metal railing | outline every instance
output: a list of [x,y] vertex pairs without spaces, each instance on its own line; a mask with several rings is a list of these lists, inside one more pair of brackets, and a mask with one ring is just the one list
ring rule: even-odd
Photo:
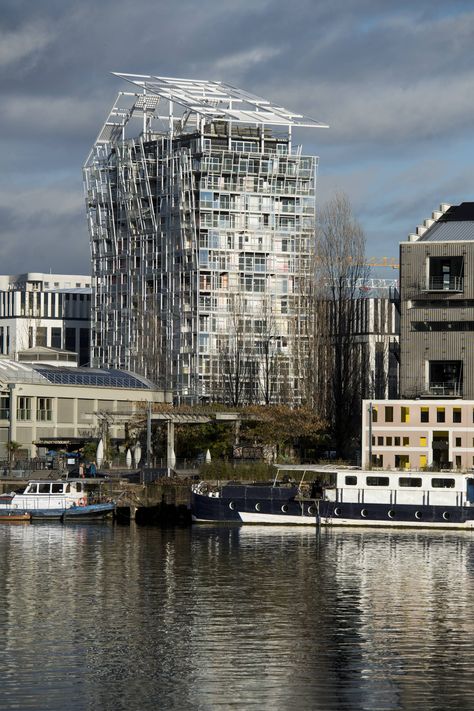
[[464,291],[464,277],[460,276],[452,276],[448,277],[440,276],[430,276],[428,280],[427,290],[432,291]]
[[462,383],[455,381],[448,381],[444,382],[430,382],[428,386],[428,391],[431,395],[448,396],[462,396],[463,390]]

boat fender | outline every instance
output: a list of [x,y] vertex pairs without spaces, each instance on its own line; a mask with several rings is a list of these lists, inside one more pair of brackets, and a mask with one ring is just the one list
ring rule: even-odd
[[87,504],[87,499],[84,497],[79,500],[79,506],[86,506]]

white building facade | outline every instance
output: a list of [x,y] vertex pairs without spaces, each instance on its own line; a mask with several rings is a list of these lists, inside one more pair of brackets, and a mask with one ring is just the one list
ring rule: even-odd
[[294,127],[323,127],[319,123],[223,83],[174,79],[152,76],[118,75],[133,84],[134,92],[121,92],[87,160],[84,175],[95,289],[92,311],[92,365],[132,369],[172,388],[176,399],[191,402],[221,400],[233,405],[249,402],[299,401],[304,373],[305,304],[315,226],[316,156],[304,156],[291,140]]
[[90,327],[91,277],[83,275],[68,275],[33,273],[26,273],[18,275],[0,275],[0,354],[16,359],[22,351],[37,347],[45,347],[77,352],[80,365],[90,364]]

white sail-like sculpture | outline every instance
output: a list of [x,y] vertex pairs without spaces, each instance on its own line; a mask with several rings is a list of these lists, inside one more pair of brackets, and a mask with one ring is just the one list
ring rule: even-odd
[[104,457],[104,448],[103,441],[101,438],[97,446],[96,455],[96,460],[98,469],[101,465],[103,461]]
[[134,463],[135,467],[138,467],[140,463],[142,454],[141,446],[139,442],[135,445],[135,446],[133,454]]
[[126,454],[126,465],[128,469],[130,469],[132,465],[132,455],[130,449],[127,449]]

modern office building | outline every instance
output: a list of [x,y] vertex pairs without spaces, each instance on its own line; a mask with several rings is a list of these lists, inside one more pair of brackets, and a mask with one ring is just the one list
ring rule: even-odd
[[224,83],[132,75],[116,75],[132,84],[133,91],[120,92],[84,166],[84,179],[95,289],[92,308],[92,365],[131,369],[172,388],[176,399],[191,402],[221,400],[234,405],[250,402],[299,402],[304,374],[305,306],[315,225],[315,180],[317,157],[305,155],[293,141],[293,129],[322,127],[320,123]]
[[91,296],[91,277],[82,275],[68,275],[33,273],[0,276],[0,354],[16,359],[28,349],[45,347],[75,352],[80,365],[90,364],[90,318]]
[[457,206],[443,205],[400,246],[400,276],[401,322],[400,353],[401,360],[400,383],[400,397],[461,397],[474,400],[474,203],[465,202]]

